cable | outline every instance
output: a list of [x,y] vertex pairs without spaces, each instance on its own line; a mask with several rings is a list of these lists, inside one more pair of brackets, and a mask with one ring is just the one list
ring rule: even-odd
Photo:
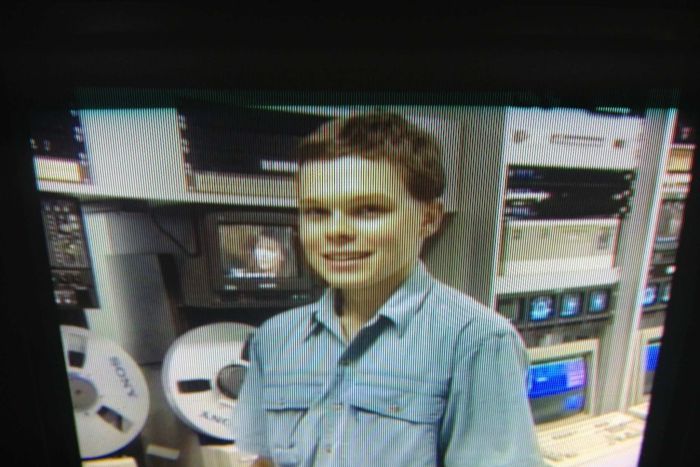
[[195,252],[191,252],[170,232],[165,229],[162,225],[158,223],[153,212],[152,208],[149,206],[147,209],[150,218],[156,228],[159,232],[165,236],[180,249],[183,253],[189,257],[197,257],[200,255],[199,240],[200,239],[196,238],[196,248]]

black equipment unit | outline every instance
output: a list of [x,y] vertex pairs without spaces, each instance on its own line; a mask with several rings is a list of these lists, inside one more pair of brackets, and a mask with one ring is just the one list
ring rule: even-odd
[[184,161],[188,170],[199,172],[210,172],[223,174],[289,176],[296,172],[296,162],[293,157],[293,152],[301,139],[332,118],[315,115],[253,108],[189,104],[178,107],[178,122]]
[[44,197],[41,201],[42,216],[49,257],[54,293],[54,299],[57,306],[68,308],[94,308],[99,307],[84,226],[79,202],[75,199],[59,197]]
[[629,210],[633,191],[634,171],[624,170],[577,169],[551,167],[520,166],[512,165],[507,168],[507,185],[503,217],[511,219],[567,219],[601,217],[624,217]]
[[498,296],[496,308],[499,313],[510,320],[513,325],[522,330],[544,326],[558,326],[608,318],[614,307],[614,285],[603,286],[557,290],[504,295]]
[[[40,160],[61,163],[74,163],[79,173],[79,181],[83,183],[89,183],[90,178],[84,132],[78,112],[73,110],[67,111],[46,110],[32,113],[29,143],[31,155],[36,160]],[[51,178],[39,173],[39,179]]]

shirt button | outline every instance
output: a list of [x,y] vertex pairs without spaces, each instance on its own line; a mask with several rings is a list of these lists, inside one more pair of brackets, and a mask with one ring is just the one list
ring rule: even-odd
[[332,446],[328,445],[325,448],[325,452],[329,454],[332,452]]
[[401,407],[397,405],[393,405],[389,406],[389,411],[393,413],[397,413],[401,411]]
[[337,412],[341,411],[343,407],[343,404],[341,403],[336,403],[333,405],[333,409]]

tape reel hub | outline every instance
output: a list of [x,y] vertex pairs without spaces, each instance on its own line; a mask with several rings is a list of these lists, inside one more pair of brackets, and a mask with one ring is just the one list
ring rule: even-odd
[[220,370],[217,376],[216,385],[219,390],[222,394],[231,399],[237,399],[245,377],[246,366],[235,364],[233,365],[229,365]]
[[94,384],[89,380],[81,377],[77,374],[71,374],[69,377],[69,384],[74,410],[80,412],[91,409],[98,402],[98,391]]

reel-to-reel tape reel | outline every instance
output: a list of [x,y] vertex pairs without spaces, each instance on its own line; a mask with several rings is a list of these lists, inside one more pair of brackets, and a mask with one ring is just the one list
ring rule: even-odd
[[239,323],[215,323],[193,329],[176,339],[169,349],[164,359],[162,370],[162,382],[169,404],[181,420],[196,431],[221,440],[233,441],[233,429],[231,425],[231,415],[242,384],[248,364],[245,354],[247,341],[255,328]]
[[91,459],[111,454],[121,449],[133,441],[143,429],[149,412],[149,391],[144,377],[138,366],[126,352],[115,343],[84,328],[64,325],[60,327],[63,343],[64,359],[67,371],[80,452],[82,459]]
[[[161,370],[161,381],[168,405],[182,422],[197,433],[229,444],[212,446],[216,448],[211,453],[203,447],[203,457],[225,457],[236,465],[244,465],[241,460],[248,456],[235,448],[231,418],[248,365],[247,345],[254,328],[245,324],[224,322],[210,324],[192,329],[175,340],[166,353]],[[149,414],[150,402],[149,390],[144,375],[136,362],[117,344],[86,329],[72,326],[61,326],[64,354],[73,405],[81,457],[93,460],[116,453],[134,441],[144,428]],[[230,465],[215,461],[215,465]]]

